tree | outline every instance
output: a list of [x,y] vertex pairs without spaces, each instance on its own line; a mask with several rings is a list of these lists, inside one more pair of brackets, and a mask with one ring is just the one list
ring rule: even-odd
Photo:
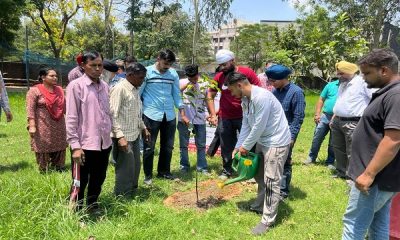
[[25,6],[25,0],[2,0],[0,4],[0,28],[1,32],[0,37],[0,56],[4,56],[5,53],[13,47],[13,42],[17,34],[17,30],[19,29],[20,25],[20,16],[21,16]]
[[[385,30],[385,24],[390,23],[394,24],[394,23],[400,16],[400,4],[398,0],[309,0],[307,4],[311,4],[315,5],[322,4],[328,7],[328,9],[340,15],[341,14],[346,13],[349,19],[348,18],[347,24],[352,27],[361,29],[361,34],[370,42],[369,47],[374,48],[386,46],[387,42],[382,39],[382,35]],[[301,5],[299,9],[301,11]]]
[[245,25],[239,28],[239,34],[233,42],[233,46],[237,46],[237,54],[240,61],[248,65],[255,70],[259,68],[263,64],[264,60],[264,54],[266,50],[267,45],[273,38],[273,28],[269,26],[261,24],[254,24],[252,25]]
[[86,12],[98,8],[98,3],[94,0],[76,0],[72,1],[56,0],[27,0],[27,8],[26,15],[31,18],[32,22],[42,30],[44,34],[44,36],[48,41],[53,54],[56,59],[60,59],[63,53],[62,51],[65,44],[65,40],[68,24],[76,15],[81,8]]
[[196,62],[197,54],[197,49],[198,49],[197,45],[200,34],[200,28],[208,26],[214,28],[219,28],[226,18],[231,16],[229,9],[231,4],[233,0],[191,0],[193,5],[194,13],[194,24],[192,42],[192,63]]

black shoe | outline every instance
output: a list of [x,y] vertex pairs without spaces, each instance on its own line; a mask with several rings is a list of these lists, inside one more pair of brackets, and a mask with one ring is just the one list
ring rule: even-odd
[[176,177],[169,173],[167,174],[158,174],[157,177],[160,178],[166,179],[169,180],[174,180]]
[[252,212],[259,214],[263,214],[263,211],[261,211],[257,209],[251,207],[248,209]]

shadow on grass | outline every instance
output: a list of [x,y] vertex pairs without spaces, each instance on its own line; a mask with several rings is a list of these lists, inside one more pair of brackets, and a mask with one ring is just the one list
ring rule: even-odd
[[14,172],[27,168],[29,165],[29,163],[25,161],[21,162],[15,163],[8,165],[0,165],[0,174],[6,172],[11,171],[9,172]]
[[0,138],[6,138],[7,136],[8,135],[4,133],[0,133]]
[[[288,204],[289,199],[284,201],[279,202],[278,213],[276,221],[274,225],[278,225],[282,223],[283,221],[284,220],[290,217],[290,215],[294,213],[293,208],[291,208]],[[237,202],[237,206],[241,211],[246,212],[251,212],[253,213],[261,216],[262,215],[261,213],[257,213],[253,211],[250,210],[250,206],[256,199],[254,198],[247,201],[243,201]]]
[[299,188],[296,186],[291,185],[290,188],[289,199],[290,201],[300,199],[305,199],[307,197],[307,193],[303,191]]

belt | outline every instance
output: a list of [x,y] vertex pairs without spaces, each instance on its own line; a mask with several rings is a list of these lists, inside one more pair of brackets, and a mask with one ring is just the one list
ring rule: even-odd
[[338,116],[338,119],[342,121],[357,121],[357,122],[362,118],[360,117],[342,117]]

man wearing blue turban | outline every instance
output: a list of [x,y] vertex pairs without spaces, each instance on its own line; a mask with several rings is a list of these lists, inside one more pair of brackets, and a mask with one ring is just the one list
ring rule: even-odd
[[274,87],[273,93],[280,102],[283,108],[287,119],[289,124],[291,135],[291,147],[287,159],[285,163],[283,175],[281,182],[281,196],[283,199],[288,197],[289,193],[289,186],[291,181],[292,169],[292,150],[298,134],[304,119],[305,103],[305,99],[303,90],[295,84],[289,81],[289,76],[292,72],[289,68],[283,65],[274,65],[266,69],[266,74],[268,78],[271,82]]

